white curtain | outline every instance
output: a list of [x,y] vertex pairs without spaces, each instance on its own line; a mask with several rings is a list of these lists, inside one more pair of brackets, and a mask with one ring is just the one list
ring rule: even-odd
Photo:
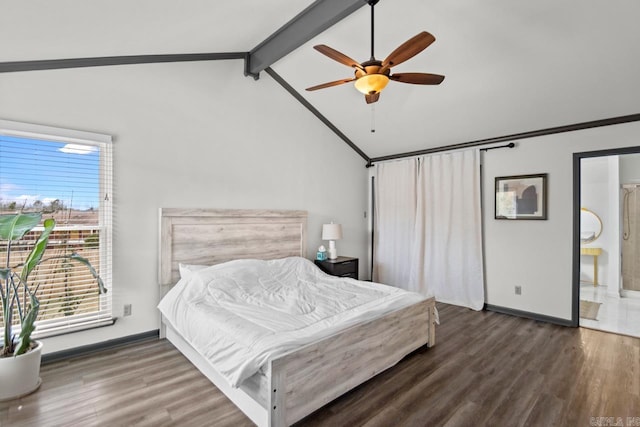
[[418,162],[414,159],[382,163],[376,166],[375,193],[375,220],[373,280],[380,283],[391,284],[408,290],[410,276],[410,267],[412,259],[412,244],[416,218],[417,190],[417,170]]
[[[429,156],[378,165],[376,183],[376,238],[374,250],[374,280],[429,295],[434,295],[438,301],[464,306],[477,310],[483,309],[484,295],[481,212],[479,154],[477,149]],[[412,192],[405,192],[404,188],[411,188]]]

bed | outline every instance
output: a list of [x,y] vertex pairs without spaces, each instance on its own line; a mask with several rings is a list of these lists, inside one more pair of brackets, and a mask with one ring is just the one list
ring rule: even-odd
[[[165,337],[180,351],[240,409],[258,426],[286,426],[294,423],[348,391],[395,364],[418,347],[435,345],[435,299],[429,298],[369,320],[362,321],[274,357],[268,361],[268,368],[252,375],[235,387],[173,327],[167,319],[161,316],[161,338]],[[180,264],[203,265],[218,265],[228,261],[248,259],[267,260],[306,256],[307,211],[263,210],[172,209],[162,208],[160,212],[160,246],[159,279],[161,296],[166,294],[180,279]]]

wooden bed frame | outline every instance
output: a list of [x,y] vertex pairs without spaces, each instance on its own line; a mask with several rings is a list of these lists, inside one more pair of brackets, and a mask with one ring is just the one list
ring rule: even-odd
[[[425,344],[431,346],[435,344],[435,302],[432,298],[372,320],[362,323],[278,357],[270,362],[269,374],[260,376],[259,393],[247,388],[232,388],[214,368],[162,319],[160,337],[166,337],[178,349],[258,426],[287,426],[299,420],[355,387],[394,365],[406,355]],[[160,255],[159,276],[161,297],[179,280],[178,263],[211,265],[234,259],[246,258],[271,259],[289,256],[306,256],[307,211],[258,210],[168,209],[164,208],[160,210]]]

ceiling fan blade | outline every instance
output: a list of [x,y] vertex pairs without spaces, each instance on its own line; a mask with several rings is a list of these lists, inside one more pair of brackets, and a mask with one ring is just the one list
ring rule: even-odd
[[383,68],[386,69],[406,61],[419,53],[435,41],[435,37],[426,31],[423,31],[405,42],[393,51],[382,63]]
[[445,76],[435,74],[421,73],[396,73],[391,75],[389,79],[403,83],[415,84],[426,85],[438,85],[444,80]]
[[362,65],[351,58],[336,50],[328,46],[324,45],[317,45],[313,48],[321,53],[336,61],[353,68],[363,69]]
[[311,87],[310,87],[305,90],[309,91],[313,91],[316,90],[330,87],[339,85],[351,82],[357,79],[353,78],[350,78],[348,79],[343,79],[325,83]]
[[380,96],[380,92],[376,93],[370,94],[365,94],[365,99],[367,104],[369,104],[374,103],[378,101]]

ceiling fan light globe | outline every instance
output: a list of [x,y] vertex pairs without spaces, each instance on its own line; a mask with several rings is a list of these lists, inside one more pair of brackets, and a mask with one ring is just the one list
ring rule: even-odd
[[385,88],[389,81],[388,75],[380,74],[370,74],[359,78],[355,82],[355,86],[357,90],[366,95],[382,92],[381,91]]

